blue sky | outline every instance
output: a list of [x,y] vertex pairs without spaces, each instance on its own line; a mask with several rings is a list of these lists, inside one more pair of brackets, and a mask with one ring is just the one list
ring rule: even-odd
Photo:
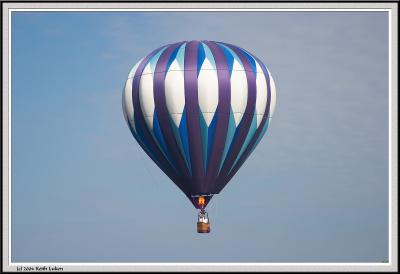
[[[14,12],[12,16],[12,262],[377,262],[388,259],[388,22],[386,12],[163,12]],[[274,77],[277,88],[277,106],[270,128],[257,148],[225,189],[210,202],[208,209],[212,224],[212,233],[208,235],[197,234],[195,225],[197,214],[190,202],[144,153],[131,135],[122,114],[121,102],[122,90],[130,68],[142,57],[157,47],[172,42],[192,39],[224,41],[243,47],[264,61]]]

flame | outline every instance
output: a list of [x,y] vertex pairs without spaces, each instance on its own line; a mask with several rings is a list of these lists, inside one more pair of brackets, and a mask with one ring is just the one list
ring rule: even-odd
[[199,198],[198,196],[198,205],[203,208],[205,205],[206,200],[204,196],[200,196]]

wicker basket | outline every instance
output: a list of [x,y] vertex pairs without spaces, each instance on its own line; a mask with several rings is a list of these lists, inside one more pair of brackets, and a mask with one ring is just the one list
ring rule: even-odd
[[197,232],[200,233],[210,233],[210,225],[209,223],[197,222]]

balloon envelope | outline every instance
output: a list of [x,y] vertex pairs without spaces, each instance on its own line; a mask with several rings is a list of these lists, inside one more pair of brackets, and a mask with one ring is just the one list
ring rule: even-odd
[[259,59],[242,48],[226,43],[210,41],[184,41],[160,47],[141,59],[130,71],[123,93],[123,105],[124,115],[133,136],[146,153],[185,194],[198,209],[197,197],[202,195],[206,196],[205,207],[213,195],[219,193],[235,174],[257,145],[267,130],[274,111],[276,99],[275,84],[269,71]]

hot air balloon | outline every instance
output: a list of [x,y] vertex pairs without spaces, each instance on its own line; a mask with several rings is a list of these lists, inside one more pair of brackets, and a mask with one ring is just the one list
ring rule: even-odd
[[219,194],[243,164],[258,144],[268,128],[275,108],[276,96],[275,84],[269,70],[256,56],[237,46],[221,42],[209,41],[184,41],[163,46],[153,51],[143,58],[131,69],[123,91],[122,102],[125,119],[133,136],[145,152],[188,198],[198,210],[197,232],[202,233],[210,233],[210,222],[205,208],[214,194]]

